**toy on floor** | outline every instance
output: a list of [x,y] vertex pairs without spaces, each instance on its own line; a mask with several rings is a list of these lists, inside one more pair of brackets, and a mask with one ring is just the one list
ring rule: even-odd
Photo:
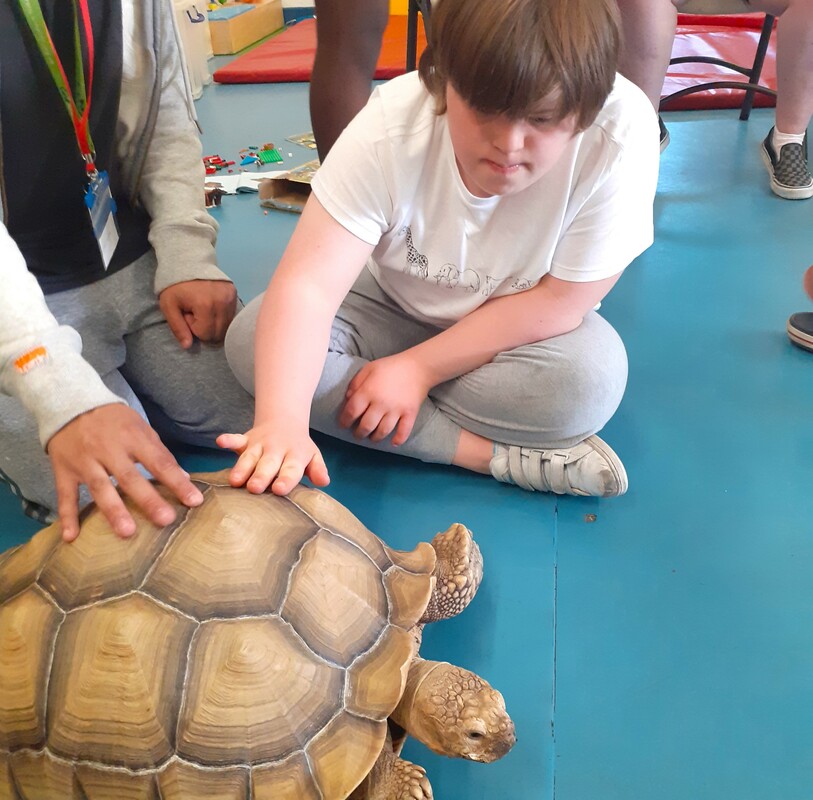
[[160,797],[164,800],[198,797],[249,797],[279,800],[388,800],[395,797],[431,798],[424,770],[398,757],[407,733],[439,753],[489,763],[508,753],[516,738],[501,695],[475,674],[446,663],[425,661],[418,654],[422,624],[456,615],[470,603],[482,578],[482,559],[468,529],[458,524],[411,552],[393,551],[329,495],[299,486],[287,498],[230,487],[225,472],[192,476],[206,498],[199,508],[176,507],[178,520],[161,530],[128,505],[139,526],[130,540],[116,537],[97,508],[88,511],[76,542],[63,544],[58,524],[41,531],[28,543],[0,556],[0,795],[27,798]]
[[234,160],[228,161],[222,158],[218,155],[203,156],[203,161],[206,175],[212,175],[224,169],[228,169],[228,173],[234,171],[228,168],[236,164]]
[[[283,161],[282,155],[273,143],[267,143],[260,146],[252,146],[241,149],[238,158],[240,167],[254,165],[258,167],[271,163],[279,163]],[[231,173],[236,162],[235,160],[226,160],[218,155],[203,156],[203,160],[206,176],[213,175],[224,169]]]
[[255,146],[250,146],[241,150],[239,154],[240,164],[242,166],[254,164],[258,166],[265,164],[282,162],[282,155],[273,143],[265,143],[261,147]]

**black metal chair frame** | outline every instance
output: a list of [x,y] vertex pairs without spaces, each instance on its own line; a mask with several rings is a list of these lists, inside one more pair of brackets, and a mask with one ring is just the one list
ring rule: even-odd
[[748,77],[747,82],[721,80],[701,83],[685,88],[661,98],[659,107],[660,111],[671,102],[686,95],[710,89],[720,88],[743,89],[745,93],[740,113],[740,120],[748,120],[753,105],[754,97],[756,92],[776,97],[776,91],[760,84],[759,82],[775,19],[773,15],[766,15],[760,36],[753,64],[750,68],[735,64],[718,58],[699,56],[689,56],[673,58],[669,64],[690,63],[710,63],[732,70]]
[[[694,56],[679,57],[671,59],[670,64],[688,63],[709,63],[732,70],[748,77],[748,82],[722,80],[701,83],[678,91],[661,98],[658,109],[663,109],[671,102],[686,95],[710,89],[721,88],[742,89],[745,93],[740,112],[740,120],[748,120],[753,105],[754,97],[756,92],[776,97],[776,91],[759,83],[764,62],[776,18],[772,15],[766,15],[764,20],[753,63],[750,68],[714,57]],[[418,13],[423,17],[424,29],[428,31],[431,11],[431,0],[409,0],[408,7],[407,29],[406,72],[415,70],[417,61],[417,47]]]
[[406,66],[406,71],[409,72],[415,70],[417,61],[417,47],[418,13],[420,13],[423,19],[424,28],[427,33],[430,20],[431,6],[431,0],[409,0],[408,6],[407,27]]

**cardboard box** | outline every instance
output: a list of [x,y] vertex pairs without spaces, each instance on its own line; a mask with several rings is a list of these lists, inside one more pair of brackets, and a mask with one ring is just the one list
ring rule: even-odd
[[265,0],[264,2],[250,3],[227,3],[223,8],[248,5],[248,10],[228,19],[217,20],[210,17],[209,24],[213,54],[218,55],[233,54],[282,28],[284,24],[281,0]]
[[276,177],[259,181],[259,190],[260,204],[265,207],[294,212],[301,213],[310,194],[311,190],[310,184],[314,175],[320,164],[317,158]]

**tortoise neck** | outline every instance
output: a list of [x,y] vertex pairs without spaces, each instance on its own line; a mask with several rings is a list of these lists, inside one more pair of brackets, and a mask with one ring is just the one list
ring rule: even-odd
[[404,692],[398,705],[390,718],[410,735],[428,744],[422,734],[424,726],[426,709],[420,701],[422,689],[427,679],[438,669],[449,665],[445,662],[425,660],[416,656],[411,663]]

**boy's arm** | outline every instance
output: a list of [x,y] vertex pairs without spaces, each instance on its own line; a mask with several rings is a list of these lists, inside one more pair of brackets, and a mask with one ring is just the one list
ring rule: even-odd
[[424,365],[433,386],[473,370],[492,360],[497,354],[525,345],[568,333],[576,329],[589,311],[602,301],[618,280],[622,272],[603,280],[579,283],[561,280],[549,275],[544,276],[536,286],[527,291],[492,299],[437,336],[403,353]]
[[346,403],[338,421],[347,428],[356,423],[355,433],[360,438],[368,437],[378,442],[395,430],[392,445],[402,445],[410,435],[418,409],[432,387],[473,370],[491,361],[497,354],[570,332],[580,325],[585,315],[603,299],[621,276],[620,274],[597,281],[580,283],[565,281],[547,275],[531,290],[491,299],[443,332],[399,354],[372,362],[364,367],[351,382]]
[[311,402],[325,361],[332,322],[337,310],[372,252],[373,246],[353,235],[332,218],[312,194],[266,292],[257,322],[255,355],[255,384],[256,404],[254,427],[243,436],[226,434],[218,438],[219,445],[242,453],[230,476],[233,485],[247,484],[250,491],[260,493],[270,486],[275,494],[287,494],[305,474],[317,485],[327,485],[328,476],[319,452],[308,433]]

